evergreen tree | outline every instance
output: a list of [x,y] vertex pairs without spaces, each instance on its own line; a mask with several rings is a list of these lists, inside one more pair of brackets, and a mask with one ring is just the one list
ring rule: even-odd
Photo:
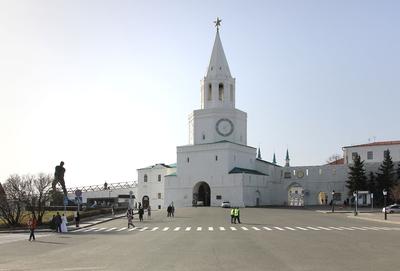
[[377,183],[376,190],[378,198],[380,203],[383,203],[383,198],[382,191],[385,189],[389,193],[396,183],[396,173],[394,168],[394,164],[390,155],[390,151],[386,150],[384,153],[384,159],[378,170],[377,177]]
[[356,155],[353,160],[353,165],[349,166],[348,180],[346,182],[346,186],[349,190],[349,195],[352,195],[354,191],[365,190],[366,190],[367,186],[367,178],[365,172],[364,165],[364,161],[361,161],[360,156]]

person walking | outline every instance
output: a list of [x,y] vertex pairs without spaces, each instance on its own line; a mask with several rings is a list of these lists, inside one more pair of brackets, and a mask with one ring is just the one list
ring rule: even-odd
[[129,229],[131,225],[134,229],[135,225],[133,223],[133,214],[132,210],[128,210],[127,214],[128,224],[128,229]]
[[55,217],[56,231],[60,233],[62,232],[61,230],[61,226],[62,220],[60,215],[58,211]]
[[35,240],[34,230],[36,229],[36,219],[34,217],[30,217],[28,221],[28,225],[30,232],[29,241],[31,241],[32,237],[34,242]]
[[171,215],[171,208],[172,208],[170,204],[167,208],[167,217],[170,217]]
[[240,219],[240,212],[239,207],[235,207],[234,212],[234,220],[236,225],[236,221],[238,221],[239,224],[241,224]]
[[235,209],[236,208],[232,207],[230,212],[231,220],[231,224],[235,223],[236,225],[235,218]]
[[149,204],[147,211],[148,218],[150,221],[151,217],[151,208]]
[[143,217],[144,211],[143,207],[140,207],[138,212],[139,214],[139,219],[142,223],[143,220]]
[[79,211],[77,211],[75,215],[75,219],[76,227],[78,228],[79,227],[80,217]]
[[171,214],[173,218],[174,216],[175,208],[172,202],[171,207]]

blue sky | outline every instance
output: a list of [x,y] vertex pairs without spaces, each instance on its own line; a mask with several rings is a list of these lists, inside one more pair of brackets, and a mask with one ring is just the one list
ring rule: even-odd
[[274,151],[281,165],[288,147],[293,165],[321,165],[332,153],[341,153],[342,146],[367,142],[374,137],[379,141],[400,139],[400,129],[397,124],[400,95],[400,18],[400,2],[395,1],[108,1],[4,1],[0,2],[0,178],[2,183],[9,175],[44,172],[53,173],[56,163],[65,160],[67,186],[137,180],[136,169],[156,163],[174,163],[176,159],[176,146],[188,144],[188,113],[200,107],[200,82],[207,68],[215,35],[213,21],[218,16],[222,19],[221,38],[232,75],[236,78],[236,107],[248,113],[248,145],[261,148],[263,159],[271,161]]

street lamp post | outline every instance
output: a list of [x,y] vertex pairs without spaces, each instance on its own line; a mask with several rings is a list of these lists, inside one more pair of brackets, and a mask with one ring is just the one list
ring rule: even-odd
[[358,214],[358,193],[359,192],[355,191],[354,190],[353,195],[355,199],[355,207],[354,216],[357,216]]
[[333,190],[332,193],[332,213],[334,213],[334,200],[335,190]]
[[387,192],[387,190],[385,189],[383,190],[384,202],[384,219],[387,220],[386,204]]

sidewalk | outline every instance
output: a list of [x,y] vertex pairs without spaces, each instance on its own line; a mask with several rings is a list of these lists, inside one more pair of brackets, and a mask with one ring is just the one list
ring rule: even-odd
[[[116,219],[123,217],[125,217],[125,213],[122,214],[117,214],[113,216],[112,214],[98,216],[90,218],[88,218],[84,220],[80,223],[80,227],[76,227],[74,221],[69,221],[67,227],[69,232],[77,229],[89,227],[102,223]],[[19,229],[8,229],[0,230],[0,234],[3,233],[28,233],[29,231],[28,229],[21,228]],[[48,228],[39,228],[34,231],[37,232],[54,232],[52,229]]]
[[400,214],[387,214],[387,220],[384,220],[384,213],[380,212],[376,212],[372,213],[358,213],[357,217],[356,215],[355,217],[354,214],[346,216],[349,218],[365,220],[377,222],[392,224],[396,224],[400,225]]

